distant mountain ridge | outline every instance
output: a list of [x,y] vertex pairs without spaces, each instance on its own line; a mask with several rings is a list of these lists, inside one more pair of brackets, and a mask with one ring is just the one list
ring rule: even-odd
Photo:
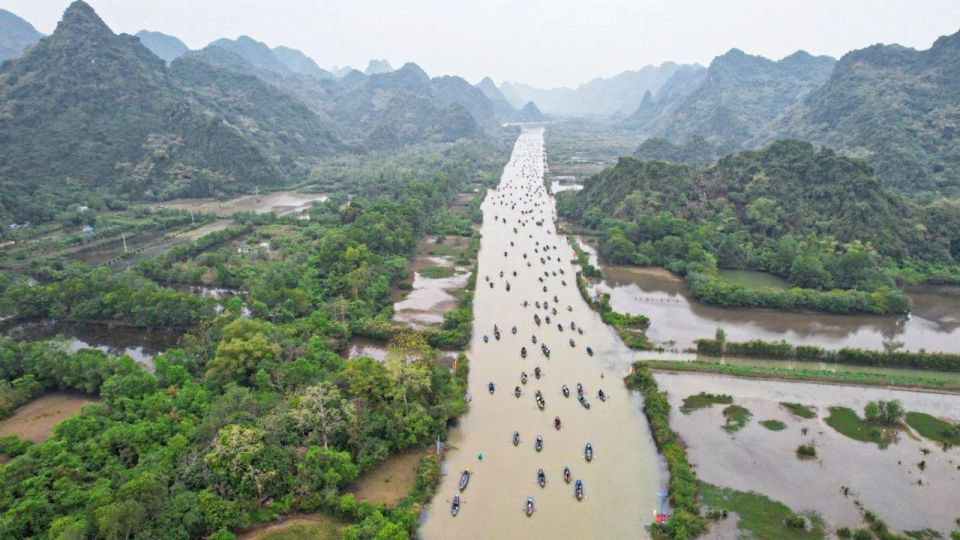
[[848,53],[839,60],[830,78],[757,136],[755,145],[777,138],[794,137],[837,148],[848,154],[867,159],[889,185],[902,190],[944,192],[960,195],[960,52],[960,32],[938,38],[929,50],[919,51],[897,45],[875,45]]
[[835,63],[833,58],[823,56],[815,57],[803,51],[799,51],[778,61],[774,61],[758,56],[749,55],[738,49],[732,49],[713,60],[705,72],[694,70],[677,71],[663,86],[655,98],[646,95],[640,105],[626,122],[649,136],[661,137],[674,142],[682,142],[693,137],[700,137],[717,146],[740,145],[750,142],[764,125],[772,121],[800,99],[826,82]]
[[649,65],[637,70],[626,71],[609,78],[597,78],[580,85],[575,89],[567,88],[539,89],[522,83],[504,82],[499,89],[514,108],[520,108],[530,101],[535,102],[545,113],[560,116],[586,116],[605,117],[613,115],[628,115],[636,109],[645,92],[656,93],[660,88],[681,66],[672,62],[667,62],[658,66]]
[[135,35],[149,50],[162,59],[168,64],[177,58],[188,52],[189,48],[178,38],[159,32],[142,30]]
[[0,9],[0,62],[21,56],[27,49],[35,44],[44,36],[39,32],[27,21],[8,11]]

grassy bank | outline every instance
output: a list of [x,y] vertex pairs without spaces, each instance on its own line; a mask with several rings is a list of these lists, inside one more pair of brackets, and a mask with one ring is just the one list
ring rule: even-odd
[[715,362],[664,360],[649,360],[644,362],[653,369],[684,372],[714,373],[738,377],[813,382],[895,387],[911,389],[923,389],[954,392],[960,392],[960,383],[935,377],[867,373],[847,372],[835,372],[823,370],[779,368],[725,364]]
[[669,473],[668,490],[673,513],[662,532],[666,537],[679,540],[694,537],[705,531],[706,525],[701,515],[697,498],[697,480],[686,454],[685,448],[669,424],[670,406],[666,393],[660,391],[649,367],[641,362],[634,364],[633,372],[623,379],[628,388],[641,391],[644,399],[644,412],[648,420],[655,441],[666,462]]

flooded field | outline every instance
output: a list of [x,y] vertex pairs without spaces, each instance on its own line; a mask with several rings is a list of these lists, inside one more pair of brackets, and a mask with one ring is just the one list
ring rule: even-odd
[[278,191],[262,194],[258,197],[253,195],[247,195],[224,201],[206,198],[190,199],[177,199],[156,204],[155,207],[164,208],[190,210],[200,213],[211,214],[220,217],[225,217],[240,212],[251,212],[262,213],[275,212],[280,215],[300,212],[308,208],[315,202],[321,202],[328,199],[327,195],[316,193],[304,193],[293,191]]
[[31,401],[18,409],[9,417],[0,421],[0,436],[15,435],[20,438],[38,443],[44,441],[52,435],[54,427],[61,422],[79,412],[84,405],[99,401],[99,399],[81,394],[55,392],[47,394]]
[[604,280],[590,287],[591,294],[606,292],[611,294],[611,307],[620,312],[645,314],[653,321],[647,335],[658,344],[675,344],[677,349],[692,348],[696,339],[712,337],[718,327],[723,327],[730,341],[765,340],[785,340],[793,344],[817,345],[827,348],[855,347],[879,350],[887,348],[894,349],[960,352],[960,287],[924,287],[908,290],[913,312],[907,317],[888,317],[864,315],[835,315],[819,313],[802,313],[755,309],[735,309],[704,305],[691,298],[682,280],[664,269],[654,268],[603,266]]
[[[616,336],[583,301],[575,285],[572,248],[553,230],[554,204],[543,185],[543,128],[525,127],[498,186],[485,199],[478,285],[474,302],[474,333],[469,351],[471,409],[450,433],[439,490],[425,511],[421,531],[422,538],[643,538],[665,480],[638,396],[627,391],[621,381],[631,354]],[[468,488],[462,494],[462,509],[457,517],[451,517],[450,500],[458,492],[459,473],[467,467],[473,472]],[[548,300],[559,312],[551,325],[537,326],[532,319],[535,312],[544,317],[551,312],[533,307],[533,302]],[[581,502],[575,498],[573,486],[560,479],[564,466],[570,466],[573,479],[583,479],[585,496]],[[590,410],[576,402],[576,383],[583,383]],[[526,497],[534,497],[536,510],[530,518],[523,513]],[[589,464],[584,458],[584,445],[591,442],[596,455]],[[537,486],[537,469],[546,471],[546,487]],[[540,389],[546,406],[540,411],[533,396]],[[544,438],[541,453],[533,448],[537,434]],[[566,383],[574,395],[565,399],[560,390]],[[526,386],[520,383],[521,370],[531,374]],[[549,359],[540,352],[540,343],[552,349]],[[515,429],[521,435],[518,447],[510,442]],[[568,329],[572,320],[583,330],[583,335]],[[554,430],[553,417],[562,418],[562,430]],[[595,397],[601,387],[608,397],[604,403]],[[494,324],[503,331],[500,341],[493,337]],[[543,368],[541,380],[532,376],[536,366]],[[522,387],[521,398],[513,397],[514,386]],[[520,357],[521,346],[530,350],[526,360]],[[495,393],[488,393],[487,382],[495,382]],[[585,353],[585,345],[593,346],[595,356]],[[555,326],[559,320],[566,328],[561,332]],[[538,336],[538,345],[532,345],[532,335]],[[567,340],[575,337],[576,345],[571,347]],[[557,246],[545,252],[544,245]]]
[[565,191],[579,191],[583,189],[583,185],[578,183],[564,182],[562,183],[558,180],[554,180],[551,184],[550,191],[554,194],[559,193]]
[[153,357],[167,349],[177,345],[182,332],[172,331],[158,331],[104,324],[71,323],[47,320],[3,324],[0,328],[3,334],[22,341],[34,341],[60,339],[64,341],[68,351],[75,351],[86,348],[98,349],[112,355],[127,355],[142,365],[152,368]]
[[407,323],[415,327],[422,328],[442,323],[444,313],[457,307],[460,301],[453,293],[462,290],[469,280],[470,269],[456,264],[455,257],[466,248],[470,238],[456,237],[448,237],[442,242],[438,243],[435,237],[429,237],[421,243],[418,255],[411,261],[410,270],[414,276],[410,291],[398,294],[394,307],[393,320]]
[[386,348],[387,344],[383,342],[364,338],[353,338],[347,350],[342,354],[345,358],[352,359],[364,356],[372,358],[379,361],[385,361],[387,353]]
[[[856,441],[839,433],[824,422],[831,406],[846,406],[862,414],[863,406],[871,400],[900,400],[908,411],[917,411],[960,421],[960,398],[953,395],[874,388],[738,379],[714,375],[657,373],[656,378],[660,388],[668,393],[673,410],[671,424],[688,446],[688,454],[700,480],[744,491],[755,491],[782,502],[796,511],[816,510],[830,525],[856,527],[862,522],[854,501],[858,500],[897,531],[934,528],[945,535],[956,528],[954,520],[960,516],[960,447],[944,451],[938,444],[911,433],[902,433],[897,442],[883,449],[875,444]],[[733,395],[734,403],[749,409],[753,416],[747,426],[733,434],[725,432],[721,405],[684,414],[677,411],[684,398],[702,392]],[[817,418],[801,419],[780,406],[780,402],[795,402],[816,408]],[[811,442],[816,446],[816,459],[799,460],[794,453],[799,445]],[[758,423],[764,420],[779,420],[787,425],[784,431],[771,431]],[[917,466],[924,460],[925,471]],[[842,487],[850,489],[845,496]]]
[[396,504],[411,492],[416,482],[416,471],[420,462],[428,453],[422,448],[412,448],[402,453],[389,457],[381,464],[365,473],[350,487],[349,491],[355,494],[357,501],[366,501],[376,504],[380,503],[391,506]]
[[333,540],[340,538],[340,532],[347,524],[339,519],[321,514],[293,514],[275,522],[261,524],[249,530],[238,532],[236,536],[238,540]]

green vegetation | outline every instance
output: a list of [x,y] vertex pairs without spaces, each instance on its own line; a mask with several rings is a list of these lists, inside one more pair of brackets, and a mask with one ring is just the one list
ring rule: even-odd
[[946,446],[956,445],[960,444],[960,426],[925,413],[912,411],[906,413],[905,418],[906,423],[920,435],[928,439],[942,443]]
[[784,289],[789,288],[789,284],[779,277],[763,272],[759,272],[747,270],[718,270],[718,277],[722,280],[733,285],[743,287],[747,289],[779,288]]
[[676,433],[669,426],[670,405],[666,393],[659,391],[651,370],[644,362],[636,362],[632,368],[632,372],[624,378],[627,388],[640,390],[644,398],[644,412],[650,424],[654,439],[666,462],[669,473],[668,492],[674,511],[666,526],[666,532],[669,538],[679,540],[695,537],[705,531],[706,525],[700,514],[700,507],[697,499],[698,483],[688,460],[685,450]]
[[[659,162],[641,162],[628,157],[590,180],[583,191],[558,196],[559,215],[599,233],[599,252],[613,264],[659,265],[685,277],[692,294],[702,302],[727,306],[889,314],[908,311],[906,296],[896,288],[897,279],[946,281],[960,275],[956,239],[960,237],[960,206],[920,208],[885,190],[868,165],[824,149],[818,151],[805,142],[781,141],[761,150],[739,153],[705,169]],[[793,288],[748,288],[721,280],[718,268],[764,271],[788,281]]]
[[706,506],[738,514],[737,529],[756,538],[774,538],[788,540],[799,540],[827,538],[822,520],[814,515],[809,517],[809,528],[807,528],[805,518],[797,515],[782,503],[753,492],[743,492],[706,483],[700,483],[700,496]]
[[576,254],[576,264],[580,266],[583,275],[588,278],[602,279],[603,275],[601,270],[590,263],[589,258],[580,246],[576,239],[568,236],[569,243]]
[[730,433],[734,433],[746,426],[752,416],[752,413],[744,407],[737,405],[730,405],[723,409],[723,415],[726,421],[723,428]]
[[816,457],[816,447],[811,443],[807,443],[799,446],[796,450],[796,454],[799,459],[812,459]]
[[812,419],[816,417],[816,413],[814,409],[808,406],[799,403],[785,402],[781,402],[780,404],[794,415],[806,419]]
[[937,352],[917,351],[880,351],[850,348],[830,350],[815,346],[793,346],[784,341],[776,342],[753,340],[746,342],[731,342],[724,340],[699,339],[697,343],[697,354],[717,357],[725,355],[745,357],[753,357],[776,360],[796,360],[922,370],[945,371],[960,371],[960,354]]
[[257,536],[258,540],[302,540],[306,539],[327,540],[335,540],[340,538],[340,534],[341,524],[333,520],[321,522],[311,522],[295,523],[284,527],[280,530],[270,531]]
[[777,420],[770,419],[768,420],[764,420],[759,422],[763,427],[771,431],[781,431],[785,430],[787,426],[784,422]]
[[685,398],[679,410],[684,414],[689,414],[696,410],[710,407],[715,404],[732,404],[733,400],[732,396],[726,395],[718,395],[701,392],[698,394],[689,396]]
[[852,439],[864,442],[874,443],[883,446],[889,444],[890,440],[890,432],[882,429],[860,418],[855,411],[845,407],[829,407],[830,415],[824,420],[828,425],[840,433]]
[[874,386],[887,386],[909,388],[924,388],[940,390],[960,390],[960,384],[954,381],[938,378],[934,376],[914,376],[894,374],[867,373],[805,369],[796,369],[726,364],[715,362],[667,360],[650,360],[645,362],[653,368],[672,371],[716,373],[740,377],[822,382]]
[[455,273],[455,269],[453,267],[435,266],[429,266],[419,270],[419,274],[428,279],[439,279],[451,277]]

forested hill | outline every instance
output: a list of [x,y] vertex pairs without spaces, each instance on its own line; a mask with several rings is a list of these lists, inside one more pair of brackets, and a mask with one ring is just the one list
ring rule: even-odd
[[802,287],[873,290],[892,284],[896,268],[915,267],[948,269],[955,274],[960,260],[960,206],[941,201],[924,208],[913,206],[883,186],[875,172],[861,160],[845,157],[829,149],[816,150],[808,142],[778,141],[763,149],[732,155],[707,168],[625,158],[589,181],[582,192],[560,196],[561,215],[602,232],[601,252],[612,262],[671,265],[674,270],[685,274],[691,264],[696,268],[747,268],[773,272]]
[[[208,69],[203,82],[181,74],[195,74],[200,69],[171,71],[134,36],[115,35],[86,3],[77,1],[68,8],[53,35],[41,41],[23,57],[5,64],[0,72],[0,173],[2,205],[17,219],[41,220],[60,210],[56,206],[78,192],[96,190],[122,198],[161,198],[179,196],[208,196],[248,189],[255,184],[268,185],[289,182],[298,164],[292,159],[311,160],[319,150],[328,153],[337,147],[317,116],[285,94],[271,93],[257,79],[244,80],[244,87],[217,96],[213,94],[225,86],[225,75]],[[288,143],[302,137],[313,142],[301,149]],[[257,102],[244,101],[255,96],[271,98]]]
[[189,51],[188,47],[178,38],[159,32],[141,30],[136,35],[143,45],[156,55],[168,63],[168,64]]
[[28,22],[8,11],[0,9],[0,62],[20,56],[30,47],[39,41],[44,36]]
[[833,58],[824,56],[814,57],[803,51],[799,51],[776,62],[760,56],[749,55],[738,49],[733,49],[713,60],[705,74],[696,70],[687,70],[665,83],[656,99],[647,97],[627,123],[650,136],[660,136],[678,143],[699,135],[713,144],[742,144],[751,140],[762,126],[772,121],[803,96],[822,85],[828,78],[835,62]]
[[877,45],[848,53],[837,64],[832,75],[823,87],[811,93],[796,107],[762,134],[760,142],[785,137],[798,138],[837,148],[847,153],[865,158],[876,168],[887,184],[906,191],[938,191],[960,195],[960,59],[960,32],[938,39],[929,50],[919,51],[897,45]]

